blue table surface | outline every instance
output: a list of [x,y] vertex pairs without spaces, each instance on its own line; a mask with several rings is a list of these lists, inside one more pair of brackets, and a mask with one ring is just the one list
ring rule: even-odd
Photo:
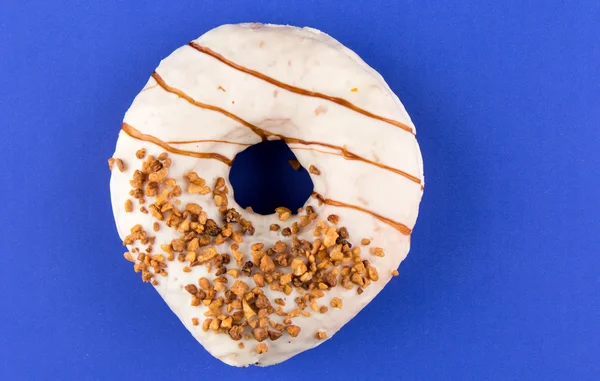
[[[149,1],[3,0],[0,4],[0,152],[2,156],[0,247],[0,380],[137,380],[268,379],[387,380],[600,380],[600,26],[599,1],[518,0],[496,1],[273,1]],[[358,53],[384,76],[414,119],[424,159],[427,183],[410,255],[400,268],[401,272],[377,298],[331,340],[280,365],[268,368],[236,369],[216,361],[193,339],[152,289],[125,263],[111,213],[106,159],[111,156],[124,112],[159,60],[179,46],[222,23],[253,21],[313,26],[331,34]]]

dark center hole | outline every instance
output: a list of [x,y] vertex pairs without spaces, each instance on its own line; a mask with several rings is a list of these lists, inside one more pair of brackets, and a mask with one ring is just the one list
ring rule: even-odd
[[283,206],[288,208],[295,214],[298,208],[302,207],[313,191],[313,183],[307,170],[302,167],[296,170],[293,166],[298,160],[284,141],[265,141],[249,147],[235,156],[230,172],[229,178],[233,188],[235,201],[243,208],[251,206],[254,212],[264,215],[272,214],[277,207]]

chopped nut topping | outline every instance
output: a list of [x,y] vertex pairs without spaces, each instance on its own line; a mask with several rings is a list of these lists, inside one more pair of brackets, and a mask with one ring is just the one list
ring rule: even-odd
[[333,215],[329,215],[327,219],[330,223],[334,224],[334,225],[338,223],[340,218],[339,217],[339,216],[332,214]]
[[261,342],[268,338],[268,329],[267,325],[262,327],[253,328],[252,333],[254,337],[257,341]]
[[127,252],[124,253],[124,258],[129,261],[134,263],[136,262],[134,258],[132,257],[131,253]]
[[[114,163],[117,167],[120,172],[124,172],[125,168],[125,166],[122,160],[117,158],[115,160],[114,158]],[[110,164],[109,165],[110,167]]]
[[331,307],[341,309],[343,304],[341,299],[339,297],[335,297],[330,301],[330,305]]
[[143,148],[142,148],[135,152],[137,153],[135,154],[138,159],[143,159],[146,155],[146,150]]
[[281,221],[287,221],[291,216],[291,210],[287,208],[283,207],[279,207],[274,210],[278,213],[279,219]]
[[399,274],[398,270],[393,270],[392,272],[392,276],[397,277]]
[[253,279],[257,286],[260,287],[264,287],[265,283],[264,277],[262,274],[258,273],[257,273],[253,275]]
[[265,255],[264,255],[260,261],[260,270],[264,273],[268,273],[274,270],[275,266],[274,262],[273,261],[269,256]]
[[382,248],[376,247],[378,248],[372,248],[371,251],[372,254],[379,257],[384,257],[384,250]]
[[198,292],[198,291],[197,287],[193,284],[189,284],[184,287],[186,291],[192,295],[196,295]]
[[361,240],[361,244],[365,246],[370,244],[371,242],[368,238],[364,238]]
[[[195,266],[204,266],[209,275],[198,279],[198,285],[190,284],[183,287],[189,295],[191,306],[205,306],[202,330],[228,335],[234,340],[250,339],[250,331],[258,341],[279,339],[284,329],[292,338],[299,335],[300,327],[292,324],[292,319],[300,316],[309,317],[315,313],[326,314],[333,308],[342,308],[342,300],[337,297],[331,298],[327,306],[317,301],[338,285],[361,294],[371,283],[379,280],[377,269],[361,256],[361,248],[353,245],[346,227],[337,227],[342,218],[332,213],[323,221],[312,206],[298,209],[299,219],[283,229],[279,224],[272,224],[268,230],[281,233],[281,240],[251,241],[241,249],[241,244],[256,232],[252,222],[244,219],[238,211],[227,207],[229,191],[224,178],[218,178],[212,190],[196,172],[187,173],[181,186],[168,173],[172,161],[165,152],[156,158],[141,149],[135,156],[144,159],[140,169],[132,169],[130,197],[138,200],[142,211],[152,218],[152,229],[169,228],[177,234],[170,243],[160,242],[161,253],[153,253],[154,237],[149,236],[139,224],[133,227],[123,243],[127,245],[141,244],[146,247],[131,247],[124,257],[133,263],[134,271],[141,273],[142,280],[157,285],[156,275],[166,276],[168,264],[176,259],[183,264],[183,272],[191,272]],[[211,215],[214,206],[204,210],[199,201],[183,204],[179,198],[184,192],[183,188],[190,194],[211,194],[218,213]],[[289,221],[293,213],[287,208],[282,207],[275,210],[280,221]],[[311,226],[313,239],[301,239],[297,234]],[[293,311],[285,312],[282,307],[287,305],[283,295],[291,296],[288,303],[295,303]],[[222,244],[230,244],[230,253],[219,254],[217,248]],[[382,248],[371,248],[373,255],[383,254]],[[321,331],[315,335],[322,340],[328,337],[326,333]],[[200,319],[192,318],[192,325],[200,325]],[[108,161],[110,166],[117,165],[117,158]],[[274,315],[283,319],[283,324],[273,320]],[[360,241],[363,246],[371,243],[366,238]],[[313,166],[309,170],[314,174],[321,173]],[[133,202],[128,199],[127,203],[133,211]],[[277,298],[273,293],[282,293]]]
[[243,335],[244,331],[243,327],[239,326],[232,326],[228,333],[233,340],[237,341],[241,340]]
[[314,165],[310,165],[309,170],[310,173],[312,174],[319,175],[321,174],[320,170],[315,167]]
[[245,282],[238,280],[236,280],[231,288],[231,291],[236,295],[240,297],[243,297],[246,292],[247,292],[249,288],[248,286]]
[[125,210],[128,214],[129,213],[133,211],[133,204],[131,200],[129,199],[127,199],[125,203]]
[[295,171],[298,171],[301,167],[301,165],[299,161],[295,159],[290,159],[292,160],[288,160],[289,163]]
[[260,354],[268,352],[268,348],[267,344],[264,343],[260,343],[256,345],[256,351],[259,355]]
[[318,340],[325,340],[327,338],[327,334],[326,333],[322,331],[318,331],[315,336]]
[[288,325],[286,328],[286,330],[291,337],[297,337],[299,334],[301,330],[301,328],[295,325]]

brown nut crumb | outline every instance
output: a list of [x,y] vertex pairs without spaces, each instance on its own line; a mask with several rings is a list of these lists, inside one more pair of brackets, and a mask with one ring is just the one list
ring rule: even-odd
[[206,332],[208,331],[213,319],[209,318],[210,319],[206,319],[203,321],[202,328],[203,331]]
[[117,159],[114,160],[114,163],[117,167],[120,172],[124,172],[125,168],[125,166],[122,160],[117,158]]
[[319,175],[321,174],[320,170],[315,167],[314,165],[310,165],[309,170],[310,173],[312,174]]
[[125,210],[128,214],[129,213],[133,211],[133,204],[131,200],[129,199],[127,199],[125,203]]
[[275,269],[275,265],[273,261],[269,256],[265,255],[264,255],[260,261],[260,268],[263,273],[268,273],[274,270]]
[[270,227],[270,231],[278,231],[280,228],[281,227],[277,224],[271,224]]
[[291,159],[287,161],[295,171],[298,171],[301,167],[301,165],[299,161],[295,159]]
[[198,292],[198,291],[197,287],[193,284],[189,284],[184,287],[184,288],[186,291],[192,295],[196,295]]
[[136,262],[132,255],[130,254],[132,253],[126,252],[124,254],[124,258],[129,261],[134,263]]
[[204,290],[209,290],[210,286],[210,282],[207,278],[203,277],[201,278],[199,278],[198,283],[200,287]]
[[391,275],[395,277],[399,276],[399,274],[398,270],[393,270],[391,274],[393,274]]
[[372,254],[379,257],[384,257],[385,254],[383,249],[378,247],[376,248],[372,248],[371,250],[371,254]]
[[287,251],[287,244],[281,241],[277,241],[274,245],[273,247],[273,251],[275,251],[275,253],[279,253],[279,254],[283,253]]
[[326,333],[322,331],[318,331],[315,336],[318,340],[325,340],[327,338],[327,334]]
[[339,297],[335,297],[330,301],[330,305],[331,307],[341,309],[343,305],[342,301]]
[[268,329],[267,325],[262,327],[253,328],[252,333],[255,339],[259,342],[261,342],[268,338]]
[[288,325],[286,328],[286,330],[291,337],[297,337],[299,334],[301,330],[301,328],[295,325]]
[[329,215],[327,219],[330,223],[334,224],[334,225],[338,223],[340,218],[339,217],[339,216],[332,214],[333,215]]
[[238,341],[242,339],[243,334],[244,330],[243,327],[239,326],[234,326],[229,329],[229,334],[232,339],[236,341]]
[[158,222],[154,222],[153,225],[153,231],[157,232],[158,230],[159,232],[160,226]]
[[143,159],[146,155],[146,149],[144,148],[142,148],[137,151],[136,152],[135,154],[138,159]]
[[186,273],[188,273],[192,271],[190,267],[186,266],[185,266],[182,271]]
[[290,228],[288,227],[283,229],[281,234],[286,237],[291,235],[292,233]]
[[238,344],[238,348],[240,349],[244,349],[245,347],[243,342],[241,342]]
[[244,294],[248,291],[249,287],[245,282],[238,280],[236,280],[231,288],[231,291],[236,295],[240,297],[244,296]]
[[374,281],[378,281],[379,279],[378,273],[375,267],[370,266],[367,268],[367,272],[370,280]]
[[268,348],[267,344],[264,343],[260,343],[256,345],[256,351],[259,355],[260,354],[268,352]]
[[271,341],[275,341],[281,337],[282,335],[282,333],[277,331],[274,331],[270,330],[268,334]]
[[115,160],[114,158],[109,158],[108,161],[109,170],[111,170],[112,171],[114,166]]
[[361,244],[365,246],[370,244],[371,242],[368,238],[364,238],[361,240]]
[[195,317],[191,319],[192,323],[193,326],[197,326],[199,325],[199,321],[197,317],[196,319]]
[[264,287],[265,283],[264,277],[263,274],[257,273],[253,275],[253,279],[256,284],[256,286],[260,287]]

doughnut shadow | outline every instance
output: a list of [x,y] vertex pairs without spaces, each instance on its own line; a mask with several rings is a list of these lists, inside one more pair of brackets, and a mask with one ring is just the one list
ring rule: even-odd
[[291,163],[297,158],[284,141],[265,141],[249,147],[235,156],[229,176],[234,192],[235,201],[243,208],[250,206],[257,214],[266,215],[274,213],[276,208],[282,206],[289,208],[295,214],[298,208],[302,207],[313,191],[313,183],[307,170],[303,166],[295,170]]

